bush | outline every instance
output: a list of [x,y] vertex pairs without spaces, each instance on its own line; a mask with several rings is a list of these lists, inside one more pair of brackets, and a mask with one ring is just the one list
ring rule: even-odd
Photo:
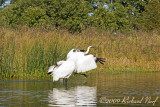
[[104,5],[100,5],[94,12],[93,18],[93,22],[94,26],[98,27],[98,28],[110,31],[117,31],[119,30],[123,32],[123,31],[130,30],[132,28],[132,24],[127,16],[128,16],[127,11],[127,9],[123,7],[123,5],[118,3],[114,3],[111,7],[107,9],[102,6]]
[[154,30],[160,30],[160,1],[158,0],[152,0],[148,3],[149,4],[145,6],[145,10],[147,11],[144,11],[141,17],[141,20],[139,21],[141,21],[139,26],[145,30],[149,31]]
[[64,0],[58,1],[60,0],[25,0],[27,1],[18,0],[15,4],[11,5],[6,8],[2,9],[0,13],[0,24],[1,26],[6,25],[8,25],[12,27],[19,26],[28,25],[29,27],[33,27],[41,25],[46,25],[50,24],[50,25],[58,27],[67,29],[74,32],[75,31],[81,31],[81,30],[86,28],[89,22],[88,17],[89,17],[88,13],[92,7],[91,6],[88,1],[82,0],[67,0],[69,1]]
[[[76,31],[80,32],[90,26],[107,31],[118,32],[116,31],[125,32],[131,31],[135,29],[144,29],[148,31],[154,30],[155,29],[159,30],[160,28],[160,4],[159,0],[150,0],[152,1],[144,0],[125,0],[107,1],[104,2],[95,0],[24,0],[14,0],[14,4],[11,5],[0,10],[0,26],[9,26],[13,28],[26,25],[30,27],[54,27],[68,30],[71,32],[76,32]],[[93,13],[90,17],[89,13]],[[108,7],[105,7],[106,3]]]

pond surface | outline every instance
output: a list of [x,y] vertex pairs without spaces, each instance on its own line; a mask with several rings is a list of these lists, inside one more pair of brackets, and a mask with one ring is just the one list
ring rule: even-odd
[[100,106],[122,107],[127,106],[135,107],[135,106],[139,107],[160,106],[160,72],[154,73],[126,73],[116,74],[104,73],[90,74],[88,78],[81,76],[77,77],[75,76],[68,80],[68,85],[66,88],[61,81],[53,83],[52,80],[47,80],[27,81],[29,80],[23,81],[18,81],[14,80],[10,81],[0,81],[0,107],[48,107],[52,106],[53,107],[58,106],[67,107],[91,106],[91,107],[95,106],[102,107]]

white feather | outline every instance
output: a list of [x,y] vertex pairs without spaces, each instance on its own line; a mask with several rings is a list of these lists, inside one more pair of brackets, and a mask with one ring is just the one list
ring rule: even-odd
[[53,81],[57,81],[61,78],[69,78],[72,73],[75,69],[75,63],[72,61],[65,61],[61,62],[61,65],[56,67],[56,68],[53,73]]
[[95,61],[95,57],[92,55],[84,55],[88,53],[90,48],[92,47],[90,46],[89,46],[86,52],[83,52],[75,51],[75,49],[72,49],[67,55],[67,60],[75,61],[74,62],[76,67],[75,66],[76,69],[74,70],[78,73],[82,72],[86,72],[93,69],[97,68],[97,65]]
[[67,55],[67,60],[71,55],[72,57],[73,51],[74,49],[71,49]]
[[81,52],[75,52],[71,54],[67,59],[68,60],[74,61],[76,63],[78,59],[84,56],[85,55]]
[[97,68],[97,65],[95,61],[95,57],[92,55],[86,55],[88,56],[83,56],[79,57],[76,63],[76,69],[77,73],[84,72],[86,72],[93,69]]
[[78,53],[79,55],[83,55],[83,56],[89,53],[90,48],[93,48],[93,46],[90,46],[88,47],[86,52],[82,52],[78,49],[71,49],[67,55],[67,59],[68,59],[72,56],[76,54],[74,53]]

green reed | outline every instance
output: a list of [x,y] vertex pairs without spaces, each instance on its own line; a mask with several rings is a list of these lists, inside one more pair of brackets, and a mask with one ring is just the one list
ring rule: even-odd
[[57,41],[57,40],[56,36],[53,37],[49,35],[49,39],[45,39],[45,36],[38,38],[40,37],[31,37],[30,34],[25,34],[21,36],[19,35],[9,36],[13,33],[20,33],[15,31],[8,33],[8,30],[7,33],[0,39],[1,43],[0,52],[0,70],[1,78],[28,77],[26,76],[39,77],[45,77],[47,73],[48,67],[56,63],[56,61],[63,60],[65,60],[67,52],[70,48],[68,46],[70,45],[60,44]]
[[93,29],[89,29],[85,31],[80,34],[71,34],[66,31],[58,31],[54,29],[52,30],[40,29],[26,28],[15,30],[10,30],[5,28],[1,28],[0,33],[0,78],[48,78],[47,73],[48,67],[52,65],[61,60],[65,60],[68,52],[73,48],[86,49],[90,45],[94,46],[96,49],[90,50],[90,54],[91,53],[98,57],[102,57],[106,58],[106,63],[103,65],[98,64],[98,67],[95,72],[99,72],[103,71],[108,72],[139,71],[160,71],[160,44],[159,46],[160,40],[160,35],[156,32],[151,33],[139,32],[135,32],[131,34],[121,34],[113,35],[112,33],[102,32],[97,31]]

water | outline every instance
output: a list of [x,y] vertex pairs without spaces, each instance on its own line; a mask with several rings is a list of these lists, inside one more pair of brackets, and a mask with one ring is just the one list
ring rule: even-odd
[[87,79],[81,76],[77,78],[78,77],[72,77],[68,82],[68,87],[64,86],[62,82],[58,82],[54,83],[50,80],[46,80],[28,81],[30,80],[22,81],[14,81],[16,80],[8,81],[0,81],[0,107],[37,107],[47,107],[53,106],[51,107],[58,106],[66,107],[92,106],[90,107],[99,106],[108,106],[115,107],[113,106],[120,107],[129,106],[133,107],[138,106],[144,107],[155,106],[160,106],[160,73],[159,72],[155,73],[131,73],[113,74],[105,73],[91,74]]

